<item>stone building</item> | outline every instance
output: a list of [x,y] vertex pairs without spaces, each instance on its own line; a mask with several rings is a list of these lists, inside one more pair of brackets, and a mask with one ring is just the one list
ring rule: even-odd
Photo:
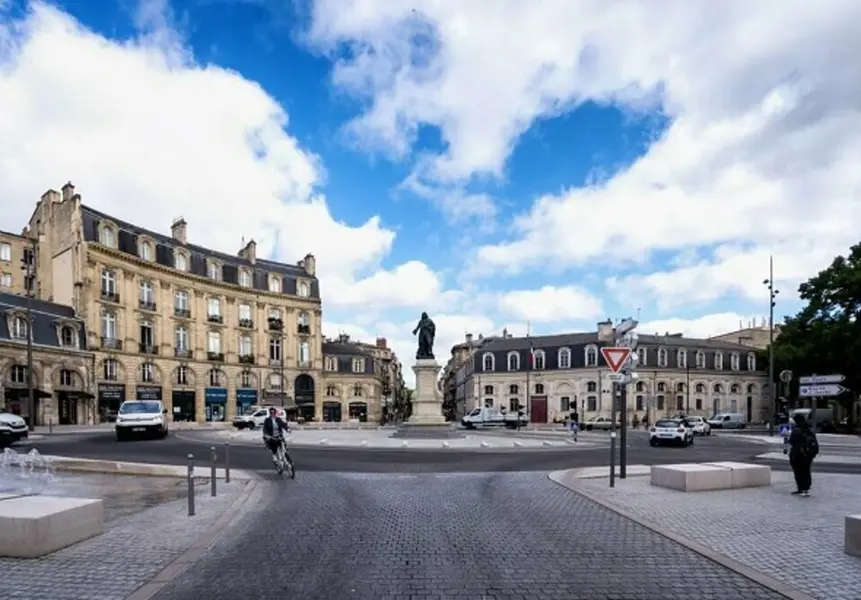
[[388,416],[394,400],[403,391],[403,378],[400,362],[385,338],[377,338],[374,345],[351,340],[348,335],[342,334],[336,339],[330,339],[323,342],[322,351],[324,358],[323,387],[323,421],[335,422],[355,420],[362,422],[380,422]]
[[56,424],[88,424],[97,421],[97,413],[92,391],[94,362],[94,354],[87,350],[87,335],[85,323],[76,316],[73,308],[34,299],[30,301],[32,329],[27,327],[27,298],[21,295],[0,293],[0,384],[0,412],[5,411],[20,415],[30,422],[27,363],[27,335],[31,336],[35,417],[35,425]]
[[32,243],[25,237],[0,230],[0,293],[25,294],[25,274],[21,267],[30,259],[32,253]]
[[[456,401],[467,412],[478,406],[524,407],[533,423],[561,421],[576,407],[583,419],[601,416],[610,417],[612,385],[608,377],[610,372],[599,349],[614,343],[612,322],[602,322],[596,332],[526,337],[487,337],[455,346],[453,350],[466,358],[445,384],[456,395]],[[628,386],[629,415],[648,416],[651,422],[658,416],[683,412],[694,415],[710,416],[720,412],[741,412],[751,421],[767,420],[769,414],[767,376],[757,363],[756,352],[752,347],[727,342],[685,338],[680,335],[640,335],[637,351],[640,362],[637,368],[639,380]],[[534,348],[534,367],[529,367],[530,348]]]
[[288,406],[308,421],[322,418],[322,396],[319,384],[322,369],[321,304],[314,256],[309,254],[296,264],[284,264],[258,258],[253,239],[234,256],[189,243],[187,222],[181,218],[172,222],[170,236],[147,230],[84,205],[70,182],[59,193],[50,189],[40,198],[27,229],[40,239],[37,257],[38,297],[73,306],[88,326],[88,342],[95,355],[94,389],[99,415],[109,421],[124,399],[162,399],[175,421],[224,421],[262,401]]
[[[763,323],[758,326],[754,323],[750,323],[748,327],[741,327],[737,330],[709,338],[710,341],[728,342],[747,346],[759,350],[764,350],[768,349],[770,338],[770,332],[767,324]],[[774,328],[774,339],[776,340],[780,334],[781,326],[775,323]]]

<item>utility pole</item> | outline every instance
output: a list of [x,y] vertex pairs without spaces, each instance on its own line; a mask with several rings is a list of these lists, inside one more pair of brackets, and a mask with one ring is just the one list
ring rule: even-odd
[[35,268],[36,240],[28,238],[28,252],[23,256],[21,269],[24,273],[25,279],[26,311],[26,341],[28,400],[28,427],[31,432],[35,429],[35,394],[33,376],[33,327],[32,308],[33,288],[35,281]]
[[776,304],[775,300],[779,292],[774,286],[773,256],[769,256],[769,277],[762,282],[766,285],[769,293],[769,351],[768,355],[769,365],[768,369],[769,375],[769,394],[771,417],[769,430],[773,433],[773,429],[777,424],[776,390],[775,371],[774,342],[774,309]]

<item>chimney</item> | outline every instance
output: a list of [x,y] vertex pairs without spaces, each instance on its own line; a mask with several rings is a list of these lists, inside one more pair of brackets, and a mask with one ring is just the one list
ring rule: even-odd
[[48,189],[41,197],[41,201],[46,204],[51,203],[60,203],[61,199],[60,193],[52,189]]
[[310,276],[314,277],[316,274],[316,260],[314,254],[308,253],[304,258],[299,264],[303,267],[306,273]]
[[256,242],[252,239],[239,251],[238,256],[241,258],[248,260],[252,265],[256,264]]
[[377,339],[376,337],[376,347],[382,349],[387,349],[387,339],[378,337]]
[[466,333],[465,338],[466,342],[468,343],[472,343],[473,339],[473,334],[470,333]]
[[62,200],[63,202],[71,200],[75,194],[75,188],[73,184],[69,181],[61,188],[62,192]]
[[173,238],[182,244],[187,244],[187,223],[183,217],[178,217],[171,223],[171,233]]
[[611,341],[615,340],[615,333],[613,324],[612,320],[608,319],[598,323],[597,326],[598,340],[603,342],[607,341]]

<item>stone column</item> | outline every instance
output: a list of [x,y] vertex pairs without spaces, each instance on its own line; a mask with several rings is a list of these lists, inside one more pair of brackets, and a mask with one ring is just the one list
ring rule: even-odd
[[442,413],[443,396],[437,385],[439,372],[442,367],[433,359],[418,359],[413,367],[416,378],[416,392],[412,404],[412,411],[408,423],[412,425],[445,425],[446,421]]

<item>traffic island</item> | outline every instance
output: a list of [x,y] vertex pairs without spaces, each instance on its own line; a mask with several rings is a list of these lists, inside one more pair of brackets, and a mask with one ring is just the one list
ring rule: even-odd
[[651,466],[650,482],[653,486],[687,492],[709,491],[731,489],[731,469],[705,464],[676,464],[668,465]]
[[861,514],[845,516],[844,548],[845,553],[854,556],[861,557]]
[[104,533],[104,509],[102,500],[95,499],[7,494],[0,496],[0,557],[19,558],[38,558]]

